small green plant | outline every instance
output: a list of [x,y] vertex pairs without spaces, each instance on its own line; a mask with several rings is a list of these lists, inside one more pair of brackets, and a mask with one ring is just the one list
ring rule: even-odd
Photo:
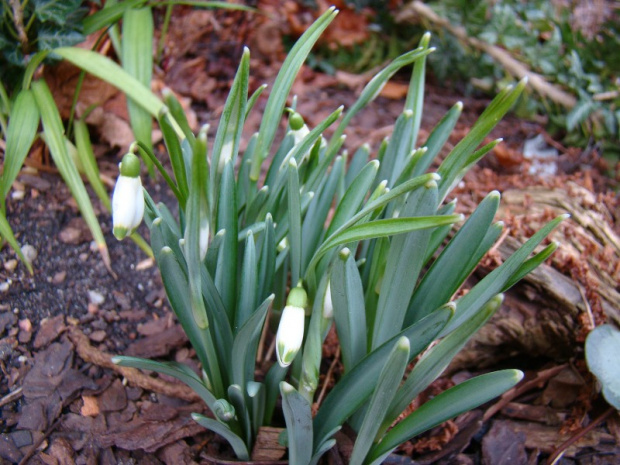
[[[324,13],[296,43],[283,64],[266,105],[260,127],[241,154],[240,143],[244,122],[264,87],[248,96],[249,51],[245,49],[212,144],[207,144],[207,127],[193,135],[178,101],[168,92],[164,103],[112,63],[87,51],[65,48],[55,52],[119,87],[160,121],[173,173],[169,173],[144,143],[135,143],[121,165],[118,193],[126,192],[112,215],[120,237],[136,226],[142,204],[136,179],[136,153],[153,163],[176,197],[180,211],[177,219],[165,204],[155,204],[145,190],[145,219],[151,233],[151,244],[171,306],[195,350],[202,367],[201,375],[181,364],[121,356],[113,358],[117,364],[155,371],[176,377],[197,391],[215,417],[193,414],[194,420],[227,439],[240,460],[248,460],[260,426],[271,424],[277,399],[281,394],[290,464],[315,464],[335,442],[333,434],[347,422],[358,434],[351,459],[352,464],[379,463],[402,442],[503,393],[521,379],[521,371],[504,370],[475,377],[442,393],[391,427],[411,402],[439,376],[462,347],[499,308],[504,292],[551,255],[558,245],[553,243],[534,253],[539,244],[565,217],[561,216],[548,223],[509,258],[464,295],[454,299],[466,279],[502,232],[503,224],[492,222],[501,198],[498,192],[489,193],[467,220],[454,212],[456,200],[446,201],[467,170],[501,141],[480,145],[521,94],[526,82],[507,87],[495,98],[465,138],[445,157],[436,173],[426,173],[457,122],[463,106],[458,102],[436,126],[423,147],[416,147],[423,110],[425,58],[433,51],[425,34],[418,48],[395,59],[373,78],[350,109],[338,108],[314,128],[308,128],[300,114],[286,104],[293,81],[315,42],[337,13],[333,8]],[[390,138],[384,141],[371,161],[369,145],[363,145],[349,158],[342,148],[348,123],[398,70],[414,64],[409,94]],[[345,372],[312,417],[311,408],[318,385],[322,343],[331,325],[336,324]],[[263,378],[255,378],[257,347],[270,314],[280,320],[276,339],[277,359]],[[287,135],[275,141],[280,119],[289,111]],[[421,356],[403,383],[408,364]],[[336,127],[328,140],[324,134],[332,124]]]
[[[165,28],[174,5],[183,4],[199,7],[254,10],[242,5],[203,1],[151,2],[147,0],[107,1],[99,11],[86,17],[88,9],[82,0],[59,2],[55,0],[38,0],[34,1],[4,0],[0,4],[0,134],[5,142],[4,166],[0,184],[0,238],[8,243],[32,273],[32,268],[23,255],[7,219],[6,198],[34,142],[39,135],[47,145],[58,170],[72,193],[100,251],[103,260],[109,270],[111,265],[105,240],[81,176],[84,175],[104,207],[110,212],[111,207],[108,194],[100,179],[90,140],[88,129],[84,119],[74,120],[73,114],[65,127],[60,117],[59,111],[45,82],[32,81],[36,71],[42,63],[51,65],[63,58],[51,51],[81,42],[88,35],[102,31],[99,40],[108,35],[125,72],[146,87],[150,86],[153,63],[153,24],[152,9],[160,5],[166,5]],[[150,149],[153,115],[130,98],[127,103],[131,126],[136,139]],[[131,237],[147,255],[152,255],[150,247],[135,231]],[[74,102],[77,102],[81,87],[81,78],[76,87]],[[40,121],[44,130],[38,134]],[[148,161],[149,171],[153,169]]]

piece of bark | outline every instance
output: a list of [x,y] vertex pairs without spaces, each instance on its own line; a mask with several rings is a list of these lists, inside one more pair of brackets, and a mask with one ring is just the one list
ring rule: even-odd
[[276,461],[282,459],[286,452],[286,447],[282,446],[278,441],[279,436],[283,430],[282,428],[268,427],[264,426],[260,427],[252,453],[252,459],[255,461]]

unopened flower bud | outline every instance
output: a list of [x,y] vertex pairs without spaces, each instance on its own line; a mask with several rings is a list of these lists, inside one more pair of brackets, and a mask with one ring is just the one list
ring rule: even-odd
[[282,313],[276,337],[276,349],[278,362],[280,366],[285,367],[291,364],[301,347],[304,333],[305,317],[305,308],[307,305],[307,296],[303,287],[299,286],[291,290],[287,299],[287,303]]
[[117,180],[114,190],[112,200],[113,234],[119,241],[132,233],[139,225],[142,220],[145,205],[140,176],[140,160],[136,155],[130,152],[124,156],[120,165],[120,174]]

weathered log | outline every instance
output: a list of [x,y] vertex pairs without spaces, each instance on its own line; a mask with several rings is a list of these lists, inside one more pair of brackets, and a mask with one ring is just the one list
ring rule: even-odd
[[502,308],[455,359],[451,368],[492,366],[503,359],[520,355],[535,357],[542,356],[558,361],[570,358],[580,350],[585,336],[596,325],[608,320],[620,325],[620,239],[613,229],[614,217],[605,205],[590,191],[573,183],[569,183],[562,189],[552,189],[540,187],[508,191],[503,194],[502,207],[498,215],[505,223],[510,232],[486,261],[487,265],[476,271],[476,279],[492,270],[489,263],[503,261],[523,243],[533,230],[556,215],[568,212],[572,216],[551,235],[560,245],[552,259],[543,264],[507,293]]

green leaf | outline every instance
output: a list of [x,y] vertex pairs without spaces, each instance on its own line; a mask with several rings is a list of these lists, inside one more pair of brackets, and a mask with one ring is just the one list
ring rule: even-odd
[[34,13],[41,22],[51,22],[60,25],[64,25],[68,17],[77,9],[81,6],[81,0],[33,0],[34,9]]
[[230,162],[235,167],[244,122],[247,103],[250,51],[245,47],[239,67],[228,96],[221,116],[213,146],[211,164],[211,180],[212,198],[218,193],[219,179],[226,163]]
[[81,120],[76,120],[74,124],[74,130],[77,152],[85,174],[91,186],[107,210],[111,211],[110,199],[107,191],[101,180],[99,171],[92,146],[87,126],[85,122]]
[[150,360],[137,357],[121,356],[114,356],[111,360],[114,364],[125,367],[130,367],[148,371],[152,371],[174,377],[190,387],[206,404],[213,412],[216,399],[206,386],[200,377],[188,366],[177,362],[163,362]]
[[[442,373],[449,364],[454,356],[460,351],[467,342],[499,308],[503,300],[503,295],[499,294],[494,297],[475,314],[456,329],[445,337],[424,355],[416,364],[414,368],[398,391],[389,409],[382,427],[383,431],[406,409],[408,405]],[[459,309],[457,304],[455,315],[459,315]]]
[[407,337],[410,342],[409,362],[415,357],[433,341],[449,319],[453,314],[453,309],[447,307],[434,312],[426,318],[407,328],[368,355],[349,372],[343,376],[326,397],[314,419],[314,448],[316,452],[320,446],[338,426],[342,425],[366,400],[371,394],[381,371],[385,365],[390,352],[401,336]]
[[263,328],[268,309],[272,302],[274,297],[272,293],[253,313],[236,334],[232,348],[232,357],[231,362],[233,383],[244,387],[249,381],[253,381],[253,377],[258,341]]
[[339,233],[335,233],[325,241],[315,255],[319,257],[333,247],[351,242],[406,233],[423,229],[433,228],[447,224],[452,224],[463,220],[463,215],[448,215],[438,216],[425,216],[409,218],[398,218],[378,220],[363,224],[353,226]]
[[331,7],[316,20],[291,49],[280,70],[273,85],[273,90],[268,99],[259,130],[259,135],[250,173],[250,178],[254,181],[258,180],[261,165],[268,155],[285,106],[287,97],[298,72],[314,44],[336,15],[338,11]]
[[4,159],[3,172],[0,182],[1,189],[0,193],[1,197],[0,205],[4,206],[4,201],[24,162],[28,154],[33,142],[39,125],[39,111],[35,99],[31,90],[21,90],[17,96],[10,112],[10,117],[6,137],[6,145]]
[[[69,61],[81,69],[113,85],[123,92],[130,98],[148,111],[152,116],[157,117],[164,106],[162,102],[146,87],[142,83],[132,76],[111,60],[98,53],[88,50],[75,47],[62,47],[54,50],[54,53]],[[179,128],[178,133],[182,134]]]
[[[153,44],[153,22],[152,11],[150,7],[134,8],[126,10],[123,15],[122,32],[122,52],[121,60],[123,69],[130,75],[136,78],[146,89],[150,88],[152,76],[153,60],[152,48]],[[152,149],[152,118],[148,111],[140,106],[138,102],[134,101],[130,98],[126,101],[131,125],[135,138]]]
[[[404,235],[396,236],[392,240],[382,281],[372,335],[372,348],[376,348],[402,329],[407,309],[422,267],[424,254],[429,241],[431,232],[429,228],[421,228]],[[435,181],[431,181],[422,188],[411,193],[400,213],[401,220],[412,218],[423,218],[436,212],[438,204],[438,189]],[[448,218],[448,216],[439,215],[434,218]]]
[[[257,297],[257,262],[255,241],[253,233],[249,231],[246,237],[244,254],[241,269],[241,278],[239,282],[238,291],[237,307],[235,318],[235,330],[242,327],[255,309]],[[242,386],[242,383],[236,383]]]
[[280,383],[280,389],[282,396],[282,407],[286,424],[288,436],[289,458],[289,463],[300,465],[305,465],[309,464],[312,457],[312,439],[313,435],[311,405],[290,385],[284,381]]
[[53,50],[59,47],[63,47],[75,45],[84,41],[85,38],[83,34],[71,28],[63,28],[59,29],[51,25],[43,25],[37,31],[37,45],[39,50]]
[[84,34],[89,35],[103,28],[109,27],[119,21],[126,10],[139,7],[146,3],[146,0],[125,0],[112,5],[108,5],[112,2],[105,2],[104,8],[84,18],[83,23]]
[[449,389],[438,395],[423,405],[389,431],[380,443],[373,447],[368,457],[369,461],[373,460],[393,449],[404,442],[462,413],[477,407],[499,396],[518,383],[523,378],[523,373],[517,370],[502,370],[473,378]]
[[219,201],[217,208],[217,231],[226,230],[220,252],[221,258],[218,262],[215,279],[225,307],[231,326],[235,321],[234,313],[236,308],[237,270],[237,257],[238,251],[237,247],[238,225],[236,190],[232,161],[226,164],[222,174],[220,186]]
[[608,323],[597,327],[588,334],[585,345],[585,354],[588,367],[592,373],[596,376],[602,387],[602,392],[607,402],[615,408],[620,410],[620,368],[618,364],[618,355],[620,352],[620,331]]
[[410,344],[408,339],[403,336],[397,341],[389,355],[376,383],[376,387],[368,405],[363,422],[356,438],[350,461],[350,465],[362,465],[367,454],[373,444],[382,421],[403,377],[409,358],[409,352]]
[[483,240],[492,223],[495,214],[499,206],[500,196],[496,190],[488,194],[447,245],[420,282],[410,302],[405,320],[406,324],[410,324],[447,302],[458,289],[476,266],[479,260],[488,248]]
[[349,249],[344,248],[338,255],[331,274],[331,296],[333,304],[334,318],[340,342],[341,351],[345,372],[349,372],[367,353],[366,344],[366,322],[363,287],[354,257]]
[[250,460],[250,456],[247,447],[242,439],[232,431],[229,427],[224,424],[200,414],[194,412],[192,415],[193,420],[209,430],[214,432],[225,438],[229,442],[237,457],[241,460],[247,461]]
[[53,159],[60,173],[76,201],[83,217],[95,239],[104,264],[110,269],[110,260],[108,251],[102,231],[85,187],[75,165],[68,152],[61,118],[50,91],[44,80],[32,82],[32,89],[42,120],[45,141],[49,148]]
[[0,211],[0,238],[7,241],[8,243],[18,256],[20,259],[26,266],[31,275],[33,273],[32,264],[25,258],[9,224],[4,213],[5,212]]
[[358,175],[351,181],[350,185],[342,199],[336,206],[334,213],[326,233],[326,237],[328,237],[341,226],[358,211],[360,207],[375,179],[379,168],[379,163],[376,159],[367,164],[360,170]]
[[[410,82],[405,105],[405,109],[412,111],[414,116],[412,124],[411,138],[408,151],[411,151],[416,145],[423,112],[426,62],[426,56],[415,62]],[[428,49],[431,36],[429,32],[426,32],[421,39],[418,47],[424,50]]]
[[561,215],[549,222],[538,231],[500,266],[487,275],[479,282],[464,296],[459,299],[457,303],[459,310],[458,314],[450,322],[445,329],[442,335],[444,335],[456,328],[465,321],[469,319],[483,305],[496,294],[500,293],[519,271],[529,255],[533,252],[536,247],[558,224],[570,215]]
[[330,140],[328,151],[338,142],[353,117],[370,102],[377,97],[385,84],[399,69],[420,59],[431,53],[432,49],[417,48],[398,57],[372,78],[365,87],[358,99],[344,116],[341,122]]
[[289,219],[289,241],[291,261],[291,282],[294,286],[298,282],[301,276],[302,258],[302,239],[301,216],[301,205],[297,164],[294,158],[290,158],[288,165],[288,183],[287,192]]

